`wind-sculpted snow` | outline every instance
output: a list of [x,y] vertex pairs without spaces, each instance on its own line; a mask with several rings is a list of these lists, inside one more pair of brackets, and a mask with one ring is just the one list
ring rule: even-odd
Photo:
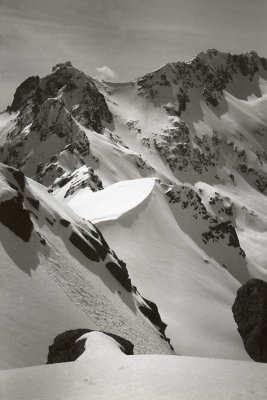
[[[78,206],[81,195],[81,204],[88,204],[88,209],[84,207],[76,208],[76,212],[82,215],[90,210],[92,218],[94,211],[97,225],[116,251],[126,262],[131,277],[148,297],[156,303],[164,322],[160,323],[153,306],[140,309],[157,326],[165,329],[164,323],[167,324],[166,335],[170,337],[175,350],[178,354],[203,355],[214,357],[225,357],[243,359],[247,358],[235,329],[229,299],[233,299],[240,283],[233,278],[232,274],[245,281],[248,275],[246,263],[238,243],[232,242],[232,237],[238,239],[229,219],[225,218],[227,230],[208,212],[197,194],[192,189],[182,186],[173,189],[157,181],[143,180],[121,182],[93,194],[80,193],[74,198]],[[176,198],[175,203],[171,203],[170,192],[178,196],[178,189],[181,199]],[[212,238],[205,244],[205,232],[212,234]],[[208,334],[209,340],[204,347],[203,343]],[[212,227],[217,229],[214,233]],[[225,238],[221,239],[222,234]]]
[[48,344],[58,333],[81,326],[86,326],[90,329],[98,329],[122,336],[131,341],[135,346],[136,353],[156,352],[163,353],[171,353],[172,351],[161,327],[152,322],[150,316],[145,318],[139,307],[149,307],[136,288],[132,287],[126,264],[118,258],[108,245],[102,235],[94,225],[79,218],[71,210],[55,200],[41,185],[25,178],[22,173],[12,168],[1,165],[0,216],[1,244],[0,253],[3,290],[0,297],[4,311],[0,318],[2,328],[1,345],[4,349],[0,358],[0,368],[6,368],[37,364],[44,362],[45,354]]
[[87,351],[81,355],[78,361],[5,371],[0,371],[0,392],[7,400],[19,400],[24,399],[35,400],[38,392],[38,399],[43,400],[55,398],[69,400],[123,400],[128,399],[132,400],[149,399],[158,400],[162,399],[175,400],[209,400],[213,399],[220,400],[228,399],[243,400],[266,400],[266,378],[267,366],[263,364],[232,360],[214,359],[191,357],[148,355],[133,356],[123,354],[114,340],[99,332],[92,332],[87,335]]
[[126,214],[137,206],[149,196],[155,185],[155,178],[145,178],[147,179],[142,179],[126,181],[122,181],[116,184],[110,186],[103,191],[97,191],[94,195],[88,190],[77,194],[67,203],[70,208],[77,212],[77,214],[93,222],[99,222],[109,220],[116,219],[122,215]]

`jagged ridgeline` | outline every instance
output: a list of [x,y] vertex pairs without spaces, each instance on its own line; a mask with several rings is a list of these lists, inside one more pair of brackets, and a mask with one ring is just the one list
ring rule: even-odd
[[[136,136],[138,142],[144,149],[131,157],[138,175],[154,175],[158,172],[147,155],[148,149],[155,152],[172,171],[174,175],[183,179],[197,180],[201,173],[205,180],[220,179],[222,167],[225,163],[224,156],[225,152],[231,153],[233,167],[251,184],[263,193],[266,189],[266,173],[261,164],[267,159],[264,148],[265,140],[265,122],[259,118],[249,125],[253,137],[248,139],[246,134],[248,129],[228,129],[227,122],[218,124],[216,120],[226,113],[227,101],[224,91],[242,100],[248,96],[261,97],[264,86],[260,84],[267,74],[266,59],[259,57],[254,51],[238,56],[211,50],[205,53],[201,53],[188,62],[171,63],[128,84],[122,85],[100,83],[74,68],[70,62],[56,65],[48,76],[43,78],[31,77],[21,84],[16,91],[13,102],[8,109],[9,113],[18,113],[12,129],[9,130],[1,150],[1,161],[24,170],[26,174],[49,186],[53,185],[57,179],[57,187],[72,180],[74,176],[67,174],[59,159],[67,157],[72,159],[73,171],[84,165],[78,187],[88,185],[94,190],[102,189],[101,179],[95,175],[92,168],[98,167],[99,157],[90,147],[90,141],[86,129],[102,134],[108,134],[109,141],[120,149],[129,147],[125,138],[118,129],[118,120],[122,119],[126,129]],[[129,105],[135,109],[137,100],[156,105],[163,114],[160,126],[155,127],[151,115],[151,124],[147,123],[144,127],[141,120],[128,120],[122,115],[124,111],[117,101],[130,100],[135,94],[136,100]],[[74,191],[77,185],[69,185],[70,193]],[[146,109],[146,115],[148,122],[150,117]]]
[[[105,143],[108,152],[124,153],[123,149],[129,148],[128,157],[122,157],[121,164],[136,170],[134,176],[160,176],[159,166],[151,160],[150,154],[155,153],[171,171],[170,177],[173,175],[183,181],[198,181],[200,176],[209,183],[234,178],[234,174],[223,169],[231,158],[231,166],[251,185],[261,192],[266,192],[266,172],[263,165],[266,161],[266,125],[265,116],[259,113],[264,106],[259,100],[265,92],[264,80],[267,74],[266,58],[261,58],[254,52],[236,55],[209,50],[186,62],[169,63],[158,70],[127,84],[110,84],[96,81],[72,66],[70,62],[56,65],[50,74],[44,78],[30,77],[18,87],[8,113],[16,118],[2,141],[0,158],[2,162],[24,170],[27,175],[32,177],[54,190],[69,183],[67,196],[82,186],[88,186],[94,191],[102,188],[101,175],[94,175],[94,168],[99,169],[99,150],[92,143],[89,136],[92,131],[107,136]],[[66,157],[70,161],[67,169],[62,161]],[[137,148],[129,141],[136,136]],[[153,105],[158,111],[156,120]],[[76,171],[83,166],[78,177]],[[251,102],[241,104],[249,98]],[[235,125],[231,123],[231,119],[236,121]],[[225,160],[226,152],[230,156]]]
[[0,195],[1,273],[6,290],[2,305],[7,312],[1,313],[1,324],[5,327],[3,331],[3,342],[5,349],[0,358],[0,368],[39,364],[44,363],[48,353],[48,346],[56,335],[69,329],[84,326],[90,329],[98,329],[123,337],[131,341],[137,353],[172,353],[172,347],[165,335],[166,324],[162,321],[157,308],[154,303],[142,297],[131,282],[126,265],[109,246],[98,229],[92,224],[75,215],[69,208],[53,199],[45,188],[33,181],[26,179],[22,172],[0,164]]
[[[44,329],[41,351],[37,349],[28,365],[46,357],[48,347],[58,334],[82,328],[112,333],[130,341],[137,352],[173,352],[164,333],[169,337],[176,353],[201,356],[243,359],[247,358],[230,310],[238,287],[250,278],[265,276],[267,253],[266,239],[267,141],[267,61],[252,51],[238,56],[209,49],[186,62],[173,62],[130,82],[114,83],[97,80],[78,70],[69,62],[56,65],[46,77],[29,77],[16,90],[12,104],[0,115],[0,157],[3,189],[1,193],[1,225],[6,273],[11,283],[14,275],[17,287],[23,275],[23,296],[31,286],[27,280],[34,281],[32,297],[39,299],[48,330]],[[71,311],[61,322],[57,310],[45,306],[45,286],[53,298]],[[22,366],[29,355],[15,334],[14,346],[19,355],[14,366]],[[14,243],[24,255],[20,261],[10,243]],[[6,333],[14,332],[12,324],[8,318]],[[28,306],[37,322],[36,312],[28,300]],[[37,332],[32,337],[32,347],[37,346]],[[211,346],[202,346],[209,334]],[[223,320],[224,336],[219,330]],[[14,307],[12,319],[18,318]],[[47,308],[54,310],[51,319]]]

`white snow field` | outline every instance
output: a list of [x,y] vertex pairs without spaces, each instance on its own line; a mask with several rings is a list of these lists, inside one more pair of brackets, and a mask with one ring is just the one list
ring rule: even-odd
[[135,208],[149,196],[154,187],[155,182],[155,178],[149,178],[145,179],[141,179],[119,182],[108,187],[105,190],[93,193],[89,190],[83,190],[78,196],[74,195],[67,204],[71,208],[79,215],[84,218],[89,220],[94,223],[110,220],[115,220],[124,214]]
[[[231,309],[240,283],[191,239],[193,232],[184,232],[176,221],[161,187],[151,178],[120,182],[96,193],[84,190],[73,196],[68,205],[84,218],[90,218],[100,229],[106,239],[120,256],[125,260],[133,281],[147,297],[157,304],[164,320],[167,324],[167,336],[171,338],[172,344],[178,354],[185,355],[249,360],[244,348],[233,318]],[[217,251],[225,252],[223,245]],[[193,225],[192,230],[197,228]]]
[[[70,329],[82,328],[97,329],[117,334],[135,343],[135,353],[172,353],[167,343],[161,339],[157,330],[139,311],[138,307],[143,301],[138,294],[127,291],[105,266],[103,259],[93,261],[85,257],[69,240],[72,231],[78,232],[82,229],[88,235],[98,236],[93,225],[82,220],[67,207],[54,199],[42,185],[27,179],[23,193],[25,197],[24,207],[31,211],[34,227],[29,242],[25,242],[4,225],[0,224],[1,241],[0,246],[1,282],[0,299],[1,305],[0,324],[2,328],[0,332],[0,369],[15,368],[46,363],[48,349],[56,335]],[[0,203],[17,195],[16,190],[7,183],[18,184],[6,166],[0,165]],[[28,199],[39,200],[39,209],[34,208]],[[111,253],[106,256],[106,261],[116,261]],[[67,227],[59,223],[63,219],[70,222]],[[46,241],[45,245],[40,243],[41,238]]]
[[0,395],[2,400],[44,400],[48,399],[67,400],[126,400],[155,400],[159,399],[170,400],[266,400],[267,385],[266,381],[267,365],[242,361],[159,355],[147,355],[125,356],[118,348],[113,340],[100,333],[90,333],[87,337],[88,354],[82,355],[80,360],[73,362],[9,370],[0,372]]

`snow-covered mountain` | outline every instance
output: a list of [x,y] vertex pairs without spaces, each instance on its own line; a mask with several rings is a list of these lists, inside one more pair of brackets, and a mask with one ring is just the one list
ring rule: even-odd
[[42,185],[24,177],[21,171],[1,165],[0,169],[1,179],[0,213],[1,245],[0,249],[1,265],[1,302],[2,306],[1,321],[1,363],[1,368],[18,367],[45,363],[50,345],[56,335],[68,329],[85,327],[110,332],[129,339],[134,344],[136,353],[172,353],[169,343],[165,341],[164,331],[166,326],[161,320],[153,304],[143,298],[131,283],[126,266],[108,246],[99,230],[93,225],[74,214],[70,209],[53,198]]
[[[69,329],[86,328],[114,333],[132,341],[136,353],[158,353],[240,360],[249,360],[236,327],[231,310],[238,288],[252,276],[267,281],[267,225],[266,202],[267,178],[267,61],[252,51],[238,56],[208,49],[187,62],[173,62],[128,83],[115,83],[99,81],[78,70],[69,62],[56,65],[50,74],[42,78],[30,77],[17,88],[12,104],[0,116],[0,150],[1,174],[0,223],[2,245],[1,256],[5,282],[2,300],[7,311],[1,324],[5,327],[1,345],[5,349],[1,358],[1,368],[27,366],[43,363],[49,346],[56,335]],[[166,340],[166,336],[170,338],[174,353]]]

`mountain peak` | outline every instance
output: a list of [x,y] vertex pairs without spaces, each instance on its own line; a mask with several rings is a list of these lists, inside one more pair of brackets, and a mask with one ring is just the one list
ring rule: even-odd
[[58,69],[61,68],[59,69],[66,68],[73,68],[73,66],[71,62],[70,61],[66,61],[66,62],[59,63],[52,67],[52,72],[53,72]]
[[229,52],[227,52],[221,51],[215,48],[210,48],[212,49],[208,49],[205,51],[201,51],[194,57],[192,58],[197,58],[195,57],[206,59],[215,59],[213,58],[219,59],[223,59],[226,57],[238,57],[245,56],[250,57],[259,58],[259,56],[257,52],[252,49],[245,52],[246,53],[233,54]]
[[206,51],[202,51],[198,53],[197,54],[193,59],[197,58],[208,61],[206,60],[212,60],[216,59],[221,61],[225,59],[231,53],[222,52],[214,48],[210,48],[212,49],[207,49]]
[[[68,297],[77,309],[88,314],[89,320],[71,318],[77,311],[67,315],[69,325],[55,326],[45,338],[47,346],[58,333],[81,328],[98,329],[127,337],[139,351],[171,351],[161,339],[166,325],[160,320],[159,313],[168,326],[167,331],[177,353],[210,357],[246,359],[241,339],[239,343],[231,308],[238,287],[252,275],[264,274],[267,259],[265,206],[267,187],[266,160],[267,106],[267,67],[253,50],[239,56],[211,49],[200,53],[189,62],[171,62],[129,84],[102,84],[77,69],[68,61],[56,65],[46,77],[31,76],[18,88],[12,107],[17,112],[0,114],[0,161],[14,168],[3,167],[2,187],[0,194],[1,259],[7,275],[12,277],[17,264],[28,271],[35,269],[27,289],[39,279],[33,291],[38,294],[47,284],[48,289],[41,293],[44,303],[29,300],[29,313],[22,315],[25,332],[34,331],[34,340],[38,345],[43,324],[34,328],[30,317],[45,321],[40,310],[52,290],[41,268],[49,268],[48,273],[68,293],[62,307],[43,308],[53,327],[59,313],[49,316],[54,309],[69,309]],[[21,320],[15,309],[12,314],[7,313],[9,326],[3,348],[9,343],[15,353],[32,348],[20,333]],[[21,271],[6,287],[12,304],[16,304],[24,293],[15,291],[21,284]],[[140,297],[128,278],[153,302]],[[100,227],[104,238],[85,220],[91,220]],[[59,304],[56,284],[52,304]],[[26,180],[16,167],[33,179]],[[112,252],[118,253],[123,262],[119,263]],[[14,320],[18,328],[18,334],[14,335]],[[31,313],[33,304],[37,314]],[[150,325],[144,324],[146,316]]]

